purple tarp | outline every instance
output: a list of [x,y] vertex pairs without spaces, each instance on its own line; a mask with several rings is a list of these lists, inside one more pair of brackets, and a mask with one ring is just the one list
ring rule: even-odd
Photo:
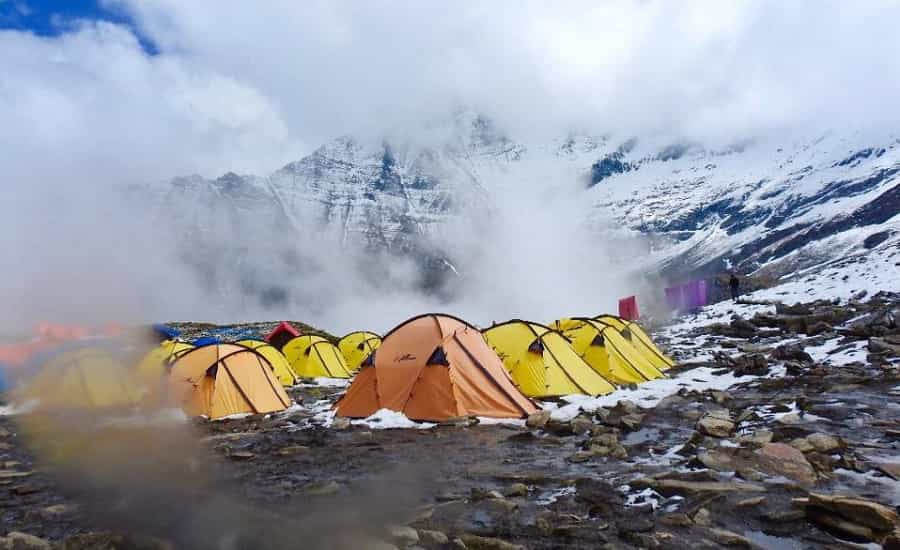
[[667,303],[671,309],[682,311],[695,309],[707,305],[707,286],[705,280],[696,280],[678,286],[670,287],[665,289],[665,295]]

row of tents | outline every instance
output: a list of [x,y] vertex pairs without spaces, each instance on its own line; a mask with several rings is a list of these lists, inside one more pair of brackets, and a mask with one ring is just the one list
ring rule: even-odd
[[292,403],[284,388],[302,380],[322,377],[354,379],[336,406],[336,415],[363,418],[385,408],[398,411],[415,420],[443,420],[456,416],[521,417],[539,409],[532,399],[576,394],[605,395],[619,387],[663,377],[672,363],[636,323],[611,316],[563,319],[547,325],[518,320],[493,325],[483,331],[454,316],[427,313],[405,321],[382,338],[372,332],[352,332],[334,344],[320,336],[302,335],[284,322],[264,340],[247,339],[232,343],[179,341],[176,334],[161,332],[168,338],[142,358],[135,369],[124,368],[125,360],[99,346],[74,346],[44,361],[39,373],[26,386],[26,392],[48,406],[104,406],[134,404],[160,398],[181,406],[189,414],[217,418],[242,413],[269,413],[287,409]]

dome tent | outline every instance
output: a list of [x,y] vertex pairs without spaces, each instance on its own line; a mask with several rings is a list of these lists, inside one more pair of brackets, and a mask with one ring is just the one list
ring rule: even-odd
[[196,347],[189,343],[177,340],[166,340],[157,345],[143,357],[137,367],[136,374],[141,381],[147,384],[156,384],[166,376],[172,363],[173,363],[184,354]]
[[92,409],[127,408],[138,404],[140,391],[115,349],[108,349],[98,342],[90,344],[69,344],[35,357],[31,363],[37,370],[37,374],[26,383],[23,389],[25,400],[35,399],[41,409]]
[[233,344],[221,344],[195,348],[185,354],[173,364],[169,377],[170,397],[190,415],[204,415],[212,419],[243,413],[269,413],[283,410],[291,405],[291,401],[276,377],[272,367],[262,354],[253,349]]
[[615,390],[615,386],[608,381],[583,360],[562,334],[540,324],[519,320],[513,320],[490,327],[484,331],[485,338],[501,359],[519,389],[528,397],[555,397],[572,394],[605,395]]
[[499,358],[491,349],[478,329],[457,318],[441,314],[426,314],[407,320],[385,336],[380,347],[361,369],[343,397],[336,405],[338,416],[366,417],[383,408],[400,412],[415,420],[440,421],[459,416],[481,416],[499,418],[521,418],[536,411],[537,407],[516,388]]
[[621,385],[638,383],[666,376],[651,363],[622,336],[615,328],[590,318],[574,318],[559,321],[558,326],[567,327],[561,332],[571,343],[576,352],[590,365],[607,379]]
[[359,370],[362,364],[381,344],[381,338],[376,334],[370,332],[360,331],[356,331],[346,334],[338,343],[338,347],[346,363],[349,370],[354,373]]
[[280,351],[263,340],[246,339],[236,342],[236,344],[253,349],[263,355],[272,367],[275,374],[282,386],[291,386],[297,383],[298,378],[285,357]]
[[348,378],[352,376],[339,349],[324,338],[312,335],[304,335],[292,339],[283,346],[282,350],[291,367],[298,377],[311,379],[320,377],[341,378]]
[[636,322],[627,320],[611,315],[602,315],[594,318],[596,320],[613,327],[621,334],[652,364],[660,370],[666,370],[675,365],[674,361],[663,353],[653,342],[647,333]]

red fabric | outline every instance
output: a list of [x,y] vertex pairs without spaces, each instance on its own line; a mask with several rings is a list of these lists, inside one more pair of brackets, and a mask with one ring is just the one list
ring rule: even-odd
[[266,342],[271,342],[272,339],[278,336],[283,333],[290,334],[291,337],[297,337],[301,335],[300,331],[287,322],[281,322],[266,338]]
[[631,296],[620,299],[618,304],[619,310],[619,317],[623,319],[633,321],[639,319],[639,314],[636,296]]

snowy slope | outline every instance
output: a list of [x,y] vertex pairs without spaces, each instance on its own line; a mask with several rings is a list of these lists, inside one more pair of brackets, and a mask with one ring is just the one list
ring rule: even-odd
[[829,134],[814,138],[796,139],[786,143],[762,141],[720,152],[688,147],[675,151],[677,158],[662,155],[638,157],[635,151],[618,156],[627,168],[601,179],[591,191],[598,209],[615,211],[618,219],[631,229],[656,236],[660,249],[652,260],[675,272],[719,271],[731,264],[745,272],[768,266],[780,274],[877,243],[897,231],[900,206],[900,142],[895,135]]

